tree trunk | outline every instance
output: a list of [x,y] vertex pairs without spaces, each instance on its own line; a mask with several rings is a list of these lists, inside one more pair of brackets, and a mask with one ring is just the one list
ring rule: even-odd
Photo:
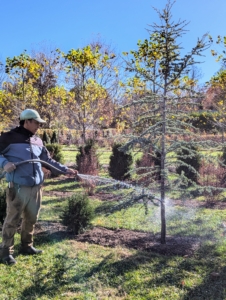
[[166,93],[164,93],[163,101],[162,106],[162,136],[161,155],[161,244],[165,244],[166,242],[166,228],[165,209],[165,155],[166,157],[165,150],[165,145],[166,125]]

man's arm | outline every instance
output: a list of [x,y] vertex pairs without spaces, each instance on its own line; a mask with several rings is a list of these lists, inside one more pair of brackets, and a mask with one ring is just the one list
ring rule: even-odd
[[43,146],[43,149],[41,154],[39,158],[42,160],[43,160],[51,165],[56,168],[59,169],[59,172],[58,172],[54,170],[53,171],[54,174],[62,174],[62,173],[68,176],[77,176],[78,172],[79,171],[66,167],[68,166],[63,165],[60,163],[51,158],[50,154],[46,147]]
[[10,143],[10,138],[8,133],[5,133],[0,136],[0,168],[2,168],[7,172],[11,172],[16,168],[14,164],[10,162],[4,157],[4,153],[7,151],[7,147],[9,147]]

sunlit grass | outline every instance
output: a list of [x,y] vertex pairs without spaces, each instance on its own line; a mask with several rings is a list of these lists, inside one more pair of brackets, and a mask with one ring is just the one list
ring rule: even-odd
[[72,163],[76,164],[76,156],[78,152],[77,150],[71,150],[73,149],[69,150],[64,148],[63,152],[64,160],[66,165],[69,164],[74,164]]

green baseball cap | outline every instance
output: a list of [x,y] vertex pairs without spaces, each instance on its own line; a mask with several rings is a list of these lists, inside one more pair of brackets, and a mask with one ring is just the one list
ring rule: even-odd
[[20,116],[20,120],[34,119],[35,120],[40,123],[45,123],[47,122],[42,119],[41,118],[39,114],[36,110],[30,109],[25,109],[25,110],[21,112]]

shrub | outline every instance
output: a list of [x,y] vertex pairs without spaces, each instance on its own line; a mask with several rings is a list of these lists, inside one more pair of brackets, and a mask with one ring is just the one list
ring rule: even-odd
[[123,145],[121,144],[117,143],[112,146],[112,153],[110,157],[109,168],[108,167],[109,174],[111,177],[117,180],[123,180],[128,179],[130,178],[130,174],[128,172],[130,171],[133,161],[133,159],[131,153],[125,153],[119,150],[119,148]]
[[188,185],[191,185],[192,182],[198,183],[198,174],[201,164],[201,158],[198,152],[198,148],[195,145],[187,143],[184,143],[181,147],[177,152],[177,160],[179,165],[176,169],[177,174],[181,175],[183,173],[185,177],[186,178],[187,178],[189,182]]
[[57,134],[56,131],[53,131],[53,133],[50,141],[52,145],[53,144],[57,144],[58,142]]
[[226,187],[225,179],[226,175],[225,168],[218,163],[216,161],[215,163],[202,160],[202,161],[199,173],[200,173],[199,182],[200,185],[204,187],[202,193],[205,197],[207,202],[214,202],[220,199],[220,198],[222,194],[222,188]]
[[97,149],[93,140],[88,140],[86,144],[87,145],[81,146],[79,147],[79,151],[76,157],[77,169],[79,173],[84,174],[94,175],[98,175],[99,171],[99,162],[97,153]]
[[50,138],[48,134],[47,135],[46,131],[43,132],[42,140],[44,144],[45,145],[50,143]]
[[68,230],[72,231],[75,234],[79,234],[81,233],[90,226],[91,226],[91,222],[94,217],[94,210],[90,203],[90,201],[87,195],[85,194],[75,194],[69,198],[66,207],[65,207],[61,216],[62,224],[66,226],[67,226]]
[[218,116],[219,118],[219,112],[207,111],[196,111],[192,113],[191,114],[188,121],[189,122],[191,122],[192,119],[192,126],[193,126],[200,129],[201,131],[210,132],[217,127],[213,124],[215,123],[214,121]]
[[45,145],[47,149],[50,153],[51,157],[58,162],[62,164],[64,164],[64,159],[62,151],[62,146],[59,144],[47,144]]
[[210,186],[218,188],[225,188],[226,186],[225,179],[225,175],[226,173],[225,168],[218,163],[216,162],[210,162],[203,160],[202,160],[199,173],[200,173],[199,182],[200,185],[203,186]]
[[6,190],[1,187],[0,188],[0,223],[3,225],[4,220],[6,216]]
[[144,185],[148,185],[153,181],[159,181],[161,178],[161,155],[162,154],[157,151],[153,151],[151,148],[150,150],[144,153],[143,154],[141,158],[136,161],[136,165],[137,171],[136,171],[139,176],[138,182],[144,184]]

